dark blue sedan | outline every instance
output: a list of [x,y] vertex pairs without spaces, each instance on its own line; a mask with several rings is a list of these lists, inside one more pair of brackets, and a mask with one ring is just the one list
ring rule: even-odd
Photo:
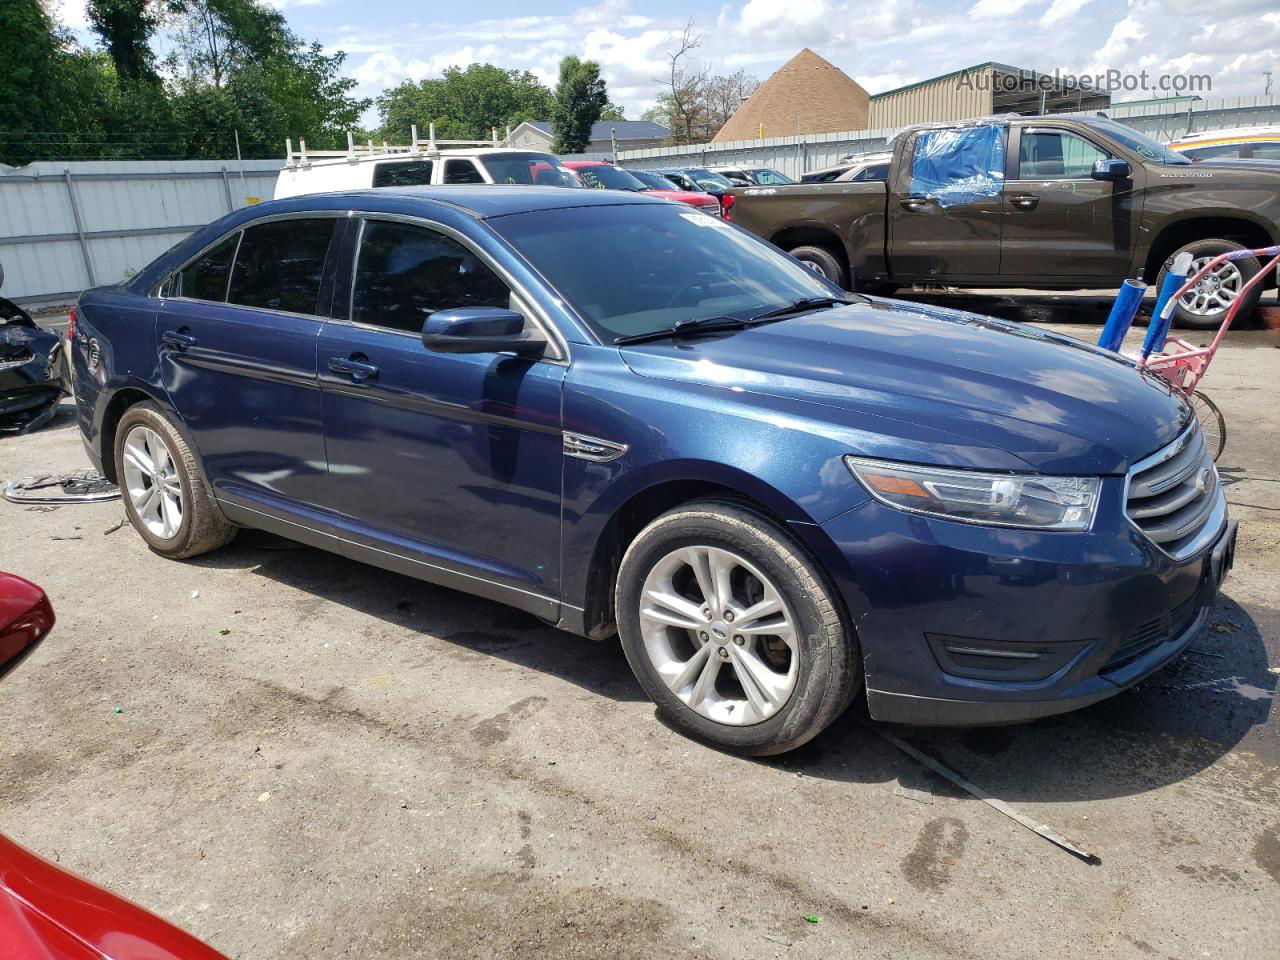
[[123,487],[129,520],[156,553],[182,559],[225,545],[240,527],[261,528],[359,560],[523,608],[570,632],[620,640],[642,687],[680,730],[748,755],[783,752],[815,736],[864,688],[873,717],[920,723],[993,723],[1058,713],[1115,694],[1172,658],[1199,628],[1231,561],[1234,533],[1217,475],[1188,406],[1158,378],[1070,338],[968,314],[847,294],[771,246],[716,218],[667,201],[618,192],[460,185],[300,197],[241,210],[200,231],[126,283],[83,295],[72,344],[80,426],[92,460]]

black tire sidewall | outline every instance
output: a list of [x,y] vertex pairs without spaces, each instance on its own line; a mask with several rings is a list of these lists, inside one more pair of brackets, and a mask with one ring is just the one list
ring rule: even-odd
[[803,245],[788,251],[792,257],[804,263],[811,263],[819,266],[821,274],[834,283],[845,288],[845,270],[838,257],[824,248],[810,245]]
[[[152,550],[163,555],[181,555],[189,545],[196,509],[195,478],[190,477],[182,456],[174,444],[174,438],[182,439],[176,429],[158,407],[150,403],[142,403],[129,408],[118,423],[114,455],[116,475],[119,482],[126,512],[131,524]],[[168,539],[156,538],[145,526],[135,508],[124,484],[123,450],[126,438],[130,431],[138,425],[147,426],[162,437],[166,445],[169,456],[173,460],[183,495],[183,516],[177,535]]]
[[[1162,286],[1168,271],[1177,255],[1187,252],[1195,259],[1248,248],[1236,242],[1211,238],[1184,245],[1172,254],[1162,266],[1157,279],[1157,291]],[[1178,328],[1203,330],[1219,328],[1225,318],[1228,308],[1213,314],[1201,316],[1190,313],[1179,302],[1175,307],[1173,325]],[[1260,272],[1262,266],[1256,259],[1252,257],[1233,262],[1246,283]],[[1262,293],[1262,283],[1249,292],[1236,317],[1242,319],[1251,315],[1256,308]]]
[[[817,603],[793,568],[778,556],[769,540],[779,544],[816,579],[821,575],[805,555],[776,530],[769,530],[770,537],[754,536],[737,527],[715,521],[714,507],[698,507],[665,515],[640,534],[627,551],[620,568],[616,597],[616,614],[623,648],[636,678],[665,718],[681,732],[719,748],[750,755],[777,754],[806,742],[835,717],[828,702],[830,683],[841,683],[840,670],[856,669],[857,656],[838,657],[832,645],[853,643],[845,630],[831,631]],[[758,724],[739,727],[720,724],[699,715],[675,696],[655,669],[645,649],[639,618],[640,594],[645,578],[654,565],[673,550],[693,545],[717,546],[743,556],[769,576],[784,596],[798,622],[799,659],[796,685],[790,699],[775,715]],[[842,711],[852,697],[850,693],[839,707]]]

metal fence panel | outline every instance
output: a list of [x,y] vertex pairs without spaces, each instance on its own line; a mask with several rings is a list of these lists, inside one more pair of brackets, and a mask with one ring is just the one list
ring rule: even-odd
[[251,197],[270,199],[281,161],[94,161],[86,162],[40,162],[20,168],[0,167],[0,261],[5,265],[5,296],[27,303],[68,299],[89,286],[125,279],[199,227],[245,205]]

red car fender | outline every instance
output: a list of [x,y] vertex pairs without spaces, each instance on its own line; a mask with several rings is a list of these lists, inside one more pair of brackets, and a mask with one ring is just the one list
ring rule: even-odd
[[0,835],[0,955],[6,960],[228,960],[225,956],[144,909],[62,869]]

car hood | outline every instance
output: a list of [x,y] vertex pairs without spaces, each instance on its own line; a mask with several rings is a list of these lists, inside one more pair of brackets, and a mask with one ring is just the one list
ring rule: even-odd
[[1134,462],[1174,439],[1192,419],[1190,408],[1160,378],[1119,357],[1079,341],[1036,328],[952,310],[877,299],[869,304],[819,310],[740,331],[621,348],[627,366],[640,376],[681,381],[808,404],[807,416],[849,431],[853,453],[956,466],[1069,474],[1121,474]]

